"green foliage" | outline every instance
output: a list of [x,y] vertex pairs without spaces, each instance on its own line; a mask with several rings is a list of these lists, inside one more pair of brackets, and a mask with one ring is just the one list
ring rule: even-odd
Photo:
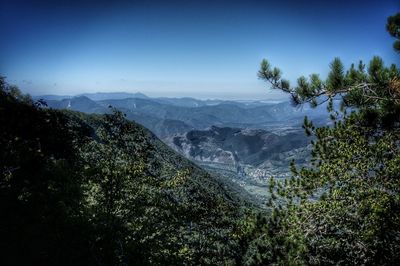
[[[296,104],[310,103],[314,107],[324,102],[328,102],[327,108],[333,121],[332,125],[315,129],[312,122],[305,118],[303,127],[307,135],[314,136],[311,166],[299,168],[292,164],[292,178],[281,183],[271,178],[270,191],[272,195],[270,216],[258,218],[254,223],[254,228],[261,228],[254,235],[244,259],[249,264],[264,265],[268,264],[293,265],[395,265],[400,259],[400,92],[400,72],[395,65],[386,68],[381,58],[375,57],[370,61],[366,71],[364,63],[360,62],[357,69],[353,63],[347,71],[337,57],[330,65],[331,70],[326,81],[321,81],[315,73],[308,78],[300,77],[296,88],[282,87],[280,76],[276,79],[271,73],[271,68],[267,60],[262,62],[259,76],[276,88],[290,94]],[[398,15],[389,18],[387,27],[392,36],[398,38]],[[339,110],[334,110],[334,100],[340,100],[343,107]]]
[[270,64],[265,60],[262,61],[258,76],[262,79],[270,83],[274,89],[279,89],[290,94],[292,100],[295,105],[300,104],[309,103],[314,107],[332,99],[341,98],[342,103],[345,107],[368,108],[378,105],[382,106],[400,102],[399,70],[395,64],[388,67],[384,66],[382,59],[378,57],[373,57],[368,66],[368,71],[365,71],[364,63],[360,61],[358,69],[352,64],[348,70],[345,70],[339,58],[335,58],[330,65],[330,71],[326,81],[322,81],[317,74],[312,74],[307,78],[303,76],[297,79],[297,87],[290,87],[288,82],[279,76],[274,76],[274,70],[271,70]]
[[217,179],[175,153],[142,127],[126,120],[121,112],[114,110],[111,115],[91,116],[80,113],[48,109],[24,96],[14,87],[10,86],[1,78],[0,99],[0,210],[2,217],[0,221],[2,258],[1,265],[29,264],[52,265],[117,265],[121,264],[150,265],[211,265],[233,264],[241,259],[240,237],[233,237],[241,211],[240,199],[223,188]]
[[0,210],[3,216],[0,220],[2,260],[2,265],[10,265],[21,264],[24,260],[32,264],[65,264],[86,263],[85,234],[88,228],[86,223],[80,214],[81,201],[83,197],[81,187],[81,176],[76,147],[84,142],[83,136],[90,133],[89,129],[75,120],[69,119],[59,112],[50,111],[41,112],[28,97],[23,97],[17,88],[8,86],[1,78],[0,102]]
[[396,38],[397,40],[394,42],[393,47],[396,50],[394,51],[400,52],[400,13],[398,13],[394,15],[389,17],[387,21],[386,28],[392,37]]
[[[341,89],[342,89],[344,82],[345,77],[344,74],[344,67],[340,59],[339,58],[335,58],[330,65],[331,70],[328,75],[327,82],[326,80],[327,88],[328,92],[332,93]],[[316,87],[317,91],[319,87]]]

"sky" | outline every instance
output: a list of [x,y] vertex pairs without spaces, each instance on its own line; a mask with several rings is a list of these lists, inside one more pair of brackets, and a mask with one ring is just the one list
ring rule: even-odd
[[398,57],[392,48],[393,40],[385,30],[386,17],[400,11],[400,1],[388,0],[369,1],[365,0],[307,1],[295,0],[271,1],[248,0],[180,1],[107,1],[101,0],[61,1],[42,1],[0,0],[0,75],[5,76],[8,82],[16,85],[24,92],[33,95],[53,94],[62,95],[73,95],[85,92],[111,92],[115,91],[140,92],[153,97],[183,97],[231,99],[247,100],[251,99],[280,100],[288,97],[278,91],[269,89],[268,85],[256,77],[261,60],[265,58],[282,70],[285,77],[294,83],[299,76],[319,73],[325,77],[333,57],[340,57],[346,66],[361,59],[367,62],[375,55],[381,56],[387,64],[398,63]]

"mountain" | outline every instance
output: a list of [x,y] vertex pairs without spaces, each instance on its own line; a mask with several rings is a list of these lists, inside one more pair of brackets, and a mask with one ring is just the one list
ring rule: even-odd
[[60,100],[46,100],[47,105],[52,108],[59,109],[67,109],[79,111],[87,113],[106,113],[108,112],[108,108],[104,106],[100,105],[96,102],[92,100],[85,96],[75,96],[77,97],[68,98]]
[[222,128],[214,126],[207,130],[193,130],[181,135],[172,137],[169,142],[170,146],[181,153],[194,160],[210,162],[236,164],[240,163],[254,166],[258,166],[268,160],[278,158],[280,154],[296,149],[307,146],[310,142],[305,136],[303,132],[289,133],[285,135],[279,135],[263,130],[244,129],[224,127]]
[[145,99],[129,98],[131,99],[112,100],[108,100],[97,102],[103,106],[113,106],[122,110],[128,115],[133,114],[137,116],[140,115],[149,115],[160,119],[179,120],[190,126],[197,129],[204,129],[214,125],[223,126],[238,126],[247,127],[251,125],[255,126],[265,123],[277,122],[281,123],[278,117],[270,115],[269,110],[270,106],[261,109],[260,107],[254,108],[244,108],[239,104],[226,103],[224,102],[213,105],[201,105],[197,107],[187,107],[161,103],[152,99]]
[[268,197],[268,190],[265,189],[271,176],[280,177],[287,177],[289,174],[289,167],[292,160],[295,160],[297,164],[306,164],[307,160],[310,156],[310,140],[305,135],[303,131],[298,130],[279,135],[265,130],[245,129],[213,126],[206,130],[193,130],[186,133],[168,138],[164,141],[171,147],[188,158],[194,161],[208,170],[228,176],[235,182],[257,197],[263,200]]
[[78,95],[79,96],[84,96],[94,101],[98,101],[110,99],[119,99],[134,98],[147,99],[148,97],[144,94],[139,92],[135,93],[119,92],[99,92],[95,93],[86,93]]
[[[213,103],[208,103],[208,102],[196,99],[190,97],[176,98],[158,97],[160,98],[154,98],[153,100],[159,103],[164,104],[177,106],[186,107],[197,107],[207,105]],[[222,101],[218,101],[216,104]]]
[[144,99],[148,99],[149,97],[142,93],[138,92],[134,93],[120,92],[98,92],[96,93],[87,93],[79,94],[74,96],[68,95],[44,95],[34,96],[33,99],[38,100],[38,99],[42,99],[48,101],[53,101],[53,100],[57,101],[79,97],[81,96],[86,97],[94,101],[97,101],[113,99],[139,98]]
[[36,100],[42,99],[48,101],[60,101],[60,100],[72,98],[74,96],[66,95],[53,95],[49,94],[47,95],[33,96],[33,99]]
[[[184,98],[150,98],[140,94],[118,93],[114,94],[110,93],[98,93],[96,94],[83,94],[87,96],[74,97],[61,100],[51,100],[53,97],[47,101],[49,107],[58,108],[67,108],[88,113],[101,113],[107,112],[109,106],[115,107],[126,113],[128,118],[136,121],[146,126],[160,137],[164,138],[168,132],[175,133],[184,133],[183,129],[205,129],[212,126],[259,129],[263,129],[276,132],[276,133],[300,129],[304,116],[308,116],[311,119],[318,125],[323,125],[329,123],[326,113],[326,105],[313,109],[307,106],[298,107],[294,107],[288,102],[278,102],[278,103],[258,101],[232,101],[210,100],[200,100],[188,97]],[[159,126],[164,123],[164,120],[168,120],[165,124],[171,126],[166,130],[161,130]],[[177,125],[176,129],[171,128],[175,125]]]
[[[134,122],[126,120],[121,112],[102,115],[90,115],[69,110],[58,110],[38,107],[31,102],[14,96],[6,90],[0,90],[0,142],[2,146],[0,152],[2,175],[0,190],[1,199],[0,203],[2,236],[2,250],[1,264],[82,265],[115,265],[123,262],[131,265],[168,264],[209,265],[222,264],[231,265],[241,257],[239,238],[235,237],[237,222],[252,199],[245,191],[222,176],[207,172],[171,149],[146,128]],[[89,98],[83,96],[59,102],[60,109],[66,102],[71,108],[99,108]]]
[[[140,116],[145,115],[160,119],[178,120],[196,129],[205,129],[211,126],[249,128],[257,129],[276,130],[286,129],[289,127],[300,129],[304,116],[308,116],[322,124],[328,123],[325,106],[314,109],[307,107],[297,108],[292,106],[289,102],[275,103],[268,103],[256,102],[252,103],[240,102],[224,101],[214,104],[198,103],[196,107],[189,107],[194,103],[190,98],[186,106],[183,104],[173,104],[175,99],[161,101],[151,98],[147,99],[129,98],[130,99],[110,100],[100,101],[97,103],[105,107],[110,105],[122,110],[128,115]],[[183,98],[179,100],[185,102],[188,98]]]
[[[69,109],[90,113],[105,113],[110,112],[109,106],[113,106],[126,114],[126,118],[141,124],[148,128],[165,142],[176,150],[210,170],[217,168],[217,172],[229,176],[233,179],[245,177],[260,179],[262,186],[265,179],[271,174],[283,176],[288,176],[288,164],[293,158],[299,163],[304,163],[309,156],[309,149],[306,144],[307,141],[301,128],[305,114],[318,125],[328,123],[325,110],[326,106],[314,109],[307,106],[299,108],[294,107],[288,102],[280,102],[276,103],[256,101],[252,102],[218,101],[209,102],[188,98],[149,98],[145,99],[137,98],[116,99],[93,101],[87,98],[79,97],[60,101],[49,101],[49,107],[64,108],[69,105]],[[198,107],[187,107],[197,103]]]

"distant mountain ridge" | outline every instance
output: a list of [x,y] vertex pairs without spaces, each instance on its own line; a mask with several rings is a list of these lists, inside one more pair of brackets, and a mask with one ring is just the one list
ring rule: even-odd
[[84,93],[76,96],[85,96],[92,100],[96,101],[112,99],[117,99],[134,98],[138,98],[145,99],[150,98],[144,94],[139,92],[135,93],[119,92],[114,92],[110,93],[106,92],[98,92],[96,93]]
[[57,109],[69,109],[77,111],[79,111],[87,113],[106,113],[108,112],[107,108],[101,105],[100,105],[96,102],[85,96],[78,96],[70,98],[65,98],[61,100],[45,100],[48,106]]
[[[292,106],[289,102],[274,103],[258,101],[233,101],[211,100],[201,100],[190,98],[151,98],[139,93],[135,94],[123,93],[103,93],[99,94],[83,94],[80,96],[58,100],[53,96],[46,98],[46,96],[39,96],[35,98],[43,98],[47,103],[49,107],[60,109],[66,108],[87,113],[105,113],[109,112],[109,106],[115,107],[126,113],[127,118],[142,124],[151,130],[159,137],[164,138],[176,133],[180,134],[192,129],[205,129],[212,126],[260,129],[273,130],[282,130],[286,131],[291,128],[300,128],[305,115],[313,119],[322,123],[327,123],[325,108],[313,109],[308,107],[296,108]],[[134,97],[115,99],[105,99],[103,98],[116,98],[126,96],[134,96]],[[92,100],[94,99],[104,99],[104,100]]]

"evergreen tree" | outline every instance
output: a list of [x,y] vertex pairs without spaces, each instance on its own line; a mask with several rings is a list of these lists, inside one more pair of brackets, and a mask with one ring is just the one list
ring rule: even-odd
[[[270,83],[273,88],[289,93],[295,105],[309,103],[315,107],[325,102],[334,125],[317,128],[306,117],[303,126],[307,134],[317,137],[313,144],[311,166],[299,169],[293,164],[292,169],[292,178],[283,182],[278,182],[272,179],[270,188],[275,200],[271,201],[272,215],[266,220],[259,219],[255,232],[256,238],[250,245],[244,261],[249,264],[275,264],[292,265],[307,264],[328,265],[332,264],[347,265],[393,265],[400,260],[400,90],[400,72],[395,64],[387,68],[379,57],[374,57],[369,63],[367,69],[361,61],[357,67],[353,64],[346,70],[340,60],[336,57],[330,65],[331,69],[326,80],[322,80],[317,74],[299,78],[295,87],[290,86],[289,82],[281,77],[281,70],[271,67],[267,60],[262,61],[259,73],[260,78]],[[398,39],[398,22],[399,14],[388,19],[388,31]],[[341,101],[341,108],[336,111],[334,101]]]
[[392,37],[396,38],[397,40],[394,42],[393,47],[397,52],[400,52],[400,13],[396,13],[398,14],[389,17],[387,23],[386,28]]

